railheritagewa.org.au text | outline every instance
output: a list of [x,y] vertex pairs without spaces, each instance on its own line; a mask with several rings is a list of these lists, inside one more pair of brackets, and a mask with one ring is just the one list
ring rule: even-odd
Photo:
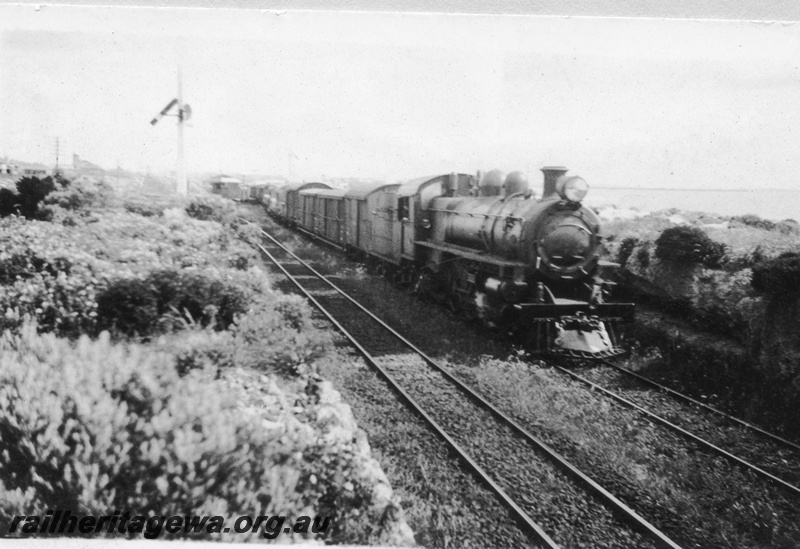
[[76,535],[139,534],[148,539],[155,539],[163,534],[179,536],[227,533],[260,533],[264,538],[273,539],[282,534],[296,533],[301,534],[311,533],[318,534],[326,532],[330,524],[330,516],[314,517],[300,516],[289,522],[284,516],[242,515],[232,519],[227,519],[221,516],[197,515],[149,516],[133,515],[129,512],[114,511],[112,515],[77,515],[68,510],[48,510],[45,515],[17,515],[10,522],[7,535],[23,537],[27,535]]

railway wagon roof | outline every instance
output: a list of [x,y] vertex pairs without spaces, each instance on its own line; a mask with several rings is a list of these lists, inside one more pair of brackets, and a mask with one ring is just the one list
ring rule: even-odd
[[299,194],[304,195],[311,195],[318,196],[326,198],[342,198],[346,195],[347,191],[342,189],[318,189],[308,189],[300,191]]
[[398,188],[400,184],[394,183],[389,184],[385,183],[381,183],[377,184],[373,184],[356,187],[347,191],[345,198],[363,199],[371,194],[380,190],[384,190],[390,187]]
[[403,196],[409,196],[417,193],[418,189],[424,184],[432,180],[442,177],[441,175],[436,175],[432,176],[428,176],[412,179],[401,184],[398,190],[398,195]]
[[283,189],[286,191],[300,191],[308,189],[329,189],[331,188],[328,184],[319,182],[308,182],[306,183],[299,183],[288,185]]

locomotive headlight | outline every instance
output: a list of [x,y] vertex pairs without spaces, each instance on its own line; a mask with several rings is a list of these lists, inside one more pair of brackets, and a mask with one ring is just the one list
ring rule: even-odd
[[585,180],[577,176],[561,179],[557,184],[557,193],[564,199],[576,203],[581,201],[587,194],[589,187]]

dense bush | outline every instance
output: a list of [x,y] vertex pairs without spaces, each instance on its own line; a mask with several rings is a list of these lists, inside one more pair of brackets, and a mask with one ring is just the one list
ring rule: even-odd
[[43,199],[42,208],[45,213],[44,218],[51,219],[47,214],[48,208],[55,206],[71,211],[84,210],[91,208],[106,207],[112,202],[113,190],[107,183],[87,180],[80,180],[69,182],[65,180],[64,185],[59,189],[49,194]]
[[111,282],[97,297],[97,321],[99,330],[111,330],[131,336],[148,336],[158,332],[167,331],[193,324],[221,329],[225,329],[232,324],[236,315],[245,312],[249,298],[248,293],[237,285],[193,271],[159,270],[151,273],[143,279],[118,279]]
[[231,200],[215,195],[194,196],[185,208],[188,215],[193,218],[205,221],[211,220],[226,224],[236,224],[236,220],[237,212],[235,203]]
[[42,179],[35,177],[24,177],[17,181],[16,185],[19,208],[20,213],[27,218],[31,219],[35,217],[40,203],[44,200],[46,196],[56,190],[56,181],[49,176]]
[[155,289],[150,283],[137,279],[120,279],[113,282],[106,288],[99,293],[97,297],[98,329],[112,329],[128,335],[140,335],[145,336],[153,332],[159,318],[158,300]]
[[679,263],[693,265],[702,265],[708,268],[718,268],[725,257],[725,246],[712,240],[699,228],[688,226],[676,226],[664,230],[655,242],[656,246],[655,254],[659,259],[673,261]]
[[[171,356],[136,345],[113,345],[105,335],[95,342],[83,337],[75,346],[50,334],[36,335],[34,326],[26,326],[16,338],[6,333],[0,341],[0,489],[0,522],[7,523],[16,514],[42,514],[51,509],[70,509],[72,513],[104,515],[117,508],[135,515],[286,515],[288,521],[300,515],[330,514],[332,525],[325,538],[366,542],[369,527],[380,522],[381,516],[370,516],[358,506],[373,497],[354,462],[357,450],[351,437],[332,437],[337,424],[324,407],[305,396],[288,398],[266,375],[241,383],[237,377],[215,379],[214,371],[196,370],[180,377]],[[366,527],[357,533],[347,528],[359,514],[365,514]],[[299,397],[308,418],[295,414]],[[330,427],[315,423],[317,417],[326,417]]]
[[4,217],[16,213],[18,205],[18,195],[13,191],[6,188],[0,188],[0,216]]
[[752,287],[758,291],[773,295],[796,296],[800,291],[800,254],[788,251],[773,259],[760,262],[752,268]]

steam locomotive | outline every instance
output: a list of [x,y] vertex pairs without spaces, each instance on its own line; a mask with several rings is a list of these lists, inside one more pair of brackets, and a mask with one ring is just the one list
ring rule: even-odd
[[599,218],[581,203],[589,188],[584,179],[568,175],[565,167],[544,167],[544,193],[537,200],[523,173],[494,170],[484,174],[453,174],[419,178],[408,182],[342,190],[333,189],[325,183],[307,183],[263,190],[260,201],[279,220],[366,260],[377,272],[418,293],[441,302],[462,315],[496,329],[515,333],[532,352],[586,358],[619,355],[619,327],[633,320],[633,304],[605,303],[610,286],[606,276],[617,265],[599,260],[601,242]]

